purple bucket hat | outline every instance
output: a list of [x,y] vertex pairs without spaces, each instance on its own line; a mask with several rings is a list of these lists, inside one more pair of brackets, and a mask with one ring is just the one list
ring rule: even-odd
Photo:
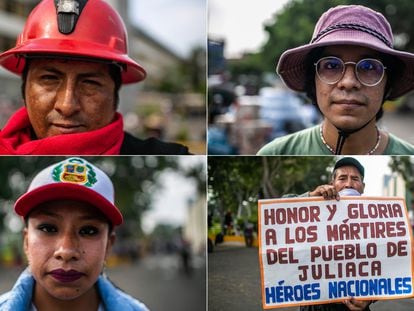
[[358,5],[341,5],[330,9],[323,14],[318,21],[315,27],[311,42],[305,45],[285,51],[280,58],[276,70],[288,87],[296,91],[303,92],[305,89],[305,81],[306,69],[305,60],[310,51],[315,48],[336,45],[356,45],[366,47],[385,54],[398,58],[403,64],[403,70],[399,75],[399,79],[392,85],[388,98],[394,99],[414,89],[414,54],[406,52],[398,51],[393,48],[393,37],[392,30],[390,25],[383,15],[366,7]]

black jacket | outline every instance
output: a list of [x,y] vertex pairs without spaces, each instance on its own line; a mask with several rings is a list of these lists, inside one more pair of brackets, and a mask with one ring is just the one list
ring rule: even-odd
[[[313,305],[300,307],[300,311],[349,311],[349,309],[343,304],[326,304],[324,305]],[[364,310],[365,311],[370,311],[370,309],[368,305]]]
[[171,143],[163,142],[155,138],[150,138],[143,140],[137,138],[126,132],[121,146],[120,155],[190,155],[188,148],[183,145],[175,143]]

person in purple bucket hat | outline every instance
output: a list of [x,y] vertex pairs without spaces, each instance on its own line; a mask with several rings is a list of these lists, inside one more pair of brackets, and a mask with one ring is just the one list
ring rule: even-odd
[[387,100],[393,100],[414,89],[414,54],[393,49],[393,36],[391,26],[383,15],[369,8],[358,5],[341,5],[330,9],[322,15],[316,25],[310,43],[284,52],[279,60],[277,71],[286,85],[293,90],[305,93],[317,106],[324,118],[321,124],[283,137],[277,138],[260,149],[258,155],[274,155],[278,154],[295,155],[363,154],[374,155],[380,154],[389,155],[414,155],[414,146],[377,126],[377,121],[383,116],[383,103]]

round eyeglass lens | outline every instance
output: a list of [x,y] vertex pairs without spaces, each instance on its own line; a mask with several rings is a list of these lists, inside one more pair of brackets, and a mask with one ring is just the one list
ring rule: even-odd
[[327,82],[325,83],[332,84],[338,82],[342,77],[343,71],[344,73],[344,64],[342,60],[338,58],[334,57],[327,57],[321,59],[316,63],[317,73],[322,81]]
[[383,64],[379,61],[375,59],[362,59],[357,63],[356,67],[356,71],[358,78],[360,82],[366,85],[371,86],[378,84],[382,80],[384,73],[384,68]]

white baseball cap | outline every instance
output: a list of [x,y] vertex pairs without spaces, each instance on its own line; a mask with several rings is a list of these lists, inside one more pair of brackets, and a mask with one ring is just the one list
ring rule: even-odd
[[84,159],[72,157],[48,167],[39,172],[33,179],[26,193],[21,196],[16,202],[14,206],[16,213],[25,218],[31,210],[40,204],[45,202],[59,200],[75,200],[89,203],[97,208],[110,220],[113,225],[120,225],[123,221],[122,215],[118,209],[114,204],[114,188],[112,183],[108,176],[101,170]]

